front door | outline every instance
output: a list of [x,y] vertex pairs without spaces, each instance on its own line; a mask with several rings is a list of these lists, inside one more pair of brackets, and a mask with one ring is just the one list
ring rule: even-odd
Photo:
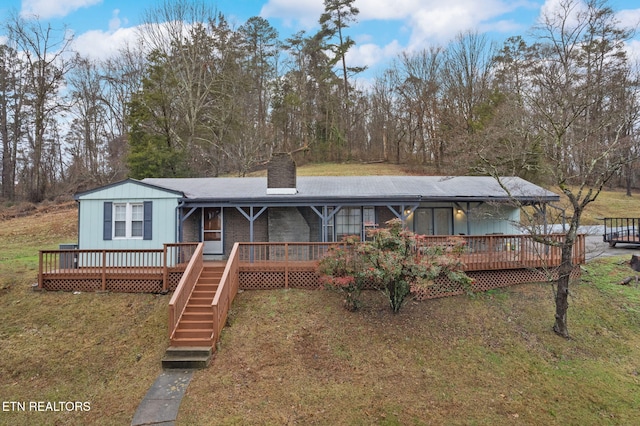
[[204,210],[203,219],[203,230],[204,254],[223,254],[223,228],[222,207],[208,207],[203,209]]

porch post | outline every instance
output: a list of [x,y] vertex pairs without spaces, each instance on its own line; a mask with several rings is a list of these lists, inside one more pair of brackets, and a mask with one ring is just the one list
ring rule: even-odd
[[399,207],[401,211],[399,212],[391,205],[387,205],[387,207],[395,216],[401,220],[403,230],[405,227],[407,218],[418,208],[418,204],[412,205],[401,204]]
[[466,219],[467,231],[467,235],[470,235],[470,220],[469,216],[470,212],[470,204],[468,201],[466,204],[466,213],[465,211]]
[[310,206],[313,211],[321,218],[322,236],[322,242],[328,242],[328,223],[331,218],[340,210],[342,206],[334,206],[333,210],[329,215],[328,210],[329,205],[322,205],[322,211],[320,211],[314,206]]
[[[258,212],[254,214],[254,206],[249,206],[249,215],[240,207],[236,205],[236,209],[249,221],[249,237],[250,243],[254,242],[254,223],[255,219],[259,217],[267,208],[266,206],[263,206]],[[252,243],[250,247],[250,262],[253,263],[254,259],[254,247]]]
[[178,241],[176,242],[183,242],[183,237],[184,239],[183,233],[184,223],[189,216],[192,214],[199,208],[195,207],[192,207],[186,215],[183,215],[183,210],[182,206],[178,206],[177,209],[179,213],[178,214],[179,218],[178,229]]
[[322,242],[327,242],[328,240],[328,216],[327,218],[328,212],[328,207],[325,205],[323,208],[321,220],[322,220]]
[[264,205],[258,212],[254,214],[254,206],[249,206],[249,215],[240,207],[236,205],[236,209],[249,221],[249,242],[254,242],[254,221],[268,208]]

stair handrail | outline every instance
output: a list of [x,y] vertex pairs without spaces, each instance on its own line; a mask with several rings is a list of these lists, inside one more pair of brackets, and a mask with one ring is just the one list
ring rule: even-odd
[[239,281],[239,243],[236,242],[233,247],[225,266],[220,282],[211,304],[213,312],[213,333],[212,340],[216,343],[219,339],[221,332],[225,325],[229,309],[238,291]]
[[178,323],[184,311],[193,290],[203,269],[204,264],[203,257],[203,243],[199,243],[188,264],[169,302],[169,317],[168,324],[169,338],[172,338]]

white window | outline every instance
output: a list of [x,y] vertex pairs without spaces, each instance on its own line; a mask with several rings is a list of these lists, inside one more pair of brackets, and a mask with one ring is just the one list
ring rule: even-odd
[[113,203],[113,238],[143,238],[143,230],[144,208],[143,203]]

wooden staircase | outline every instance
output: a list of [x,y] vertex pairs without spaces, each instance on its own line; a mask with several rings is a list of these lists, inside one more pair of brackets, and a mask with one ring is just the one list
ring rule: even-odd
[[209,364],[215,339],[213,319],[213,310],[211,305],[224,270],[224,264],[212,263],[205,263],[199,278],[192,292],[174,333],[170,341],[170,346],[167,350],[162,360],[162,367],[167,368],[204,368]]

